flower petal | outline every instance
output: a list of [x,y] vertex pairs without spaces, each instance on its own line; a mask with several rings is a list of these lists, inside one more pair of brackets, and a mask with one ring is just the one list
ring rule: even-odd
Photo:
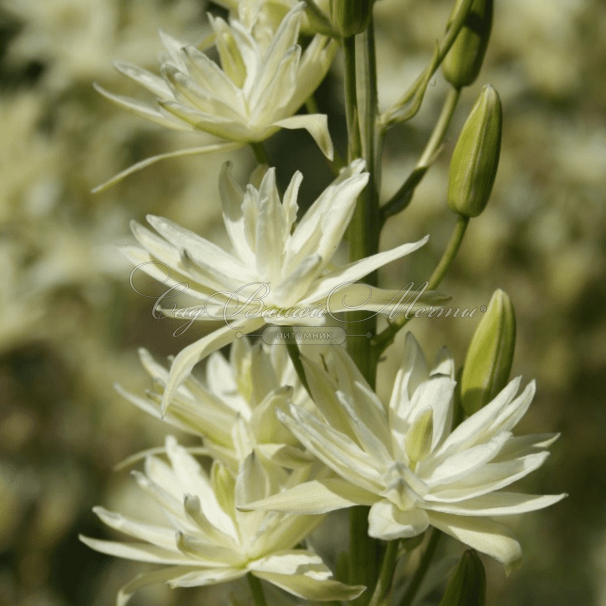
[[344,480],[336,478],[331,479],[315,480],[298,485],[292,488],[261,500],[248,503],[238,507],[244,511],[260,510],[267,511],[276,511],[301,515],[314,515],[359,505],[371,505],[377,501],[378,497],[374,494]]
[[294,595],[308,600],[317,601],[346,601],[354,599],[360,595],[367,588],[363,586],[351,586],[332,580],[317,580],[305,575],[284,575],[275,573],[259,572],[253,572],[254,576],[268,581]]
[[177,389],[185,380],[193,368],[198,362],[211,353],[232,342],[236,337],[236,333],[248,334],[264,325],[264,320],[259,318],[251,318],[235,328],[228,325],[216,331],[185,348],[177,355],[172,364],[162,400],[161,410],[164,415]]
[[125,606],[135,592],[139,589],[153,584],[164,583],[188,573],[196,571],[196,567],[172,566],[171,567],[140,574],[136,576],[119,590],[116,603],[116,606]]
[[416,536],[420,534],[426,530],[429,524],[429,519],[424,509],[416,508],[404,511],[400,509],[394,504],[385,499],[376,503],[371,507],[368,518],[369,525],[368,534],[372,537],[384,540],[394,540],[400,538],[408,538]]
[[520,564],[522,557],[521,546],[507,527],[490,519],[478,517],[464,517],[441,513],[428,512],[430,523],[440,530],[471,547],[494,558],[506,566],[507,570],[512,570]]
[[293,130],[297,130],[302,128],[307,130],[317,144],[320,149],[329,160],[333,160],[334,156],[334,148],[328,127],[327,116],[323,114],[305,114],[303,115],[296,115],[276,121],[271,125]]
[[553,495],[538,495],[504,492],[494,492],[456,503],[433,503],[431,507],[432,511],[468,516],[494,516],[518,514],[545,508],[562,500],[567,494]]
[[157,162],[165,159],[210,153],[217,153],[231,151],[244,146],[245,144],[241,142],[226,142],[224,143],[210,144],[198,147],[175,151],[153,156],[135,164],[93,189],[91,193],[98,193],[105,190],[119,182],[131,174],[147,167]]

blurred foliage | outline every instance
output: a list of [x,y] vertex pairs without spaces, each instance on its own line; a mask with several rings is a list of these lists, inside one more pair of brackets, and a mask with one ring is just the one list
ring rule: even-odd
[[[113,604],[117,588],[143,567],[96,554],[77,541],[78,532],[103,538],[105,532],[90,511],[94,504],[125,510],[139,507],[125,470],[114,474],[112,467],[135,451],[157,445],[166,429],[143,415],[118,396],[112,386],[117,381],[133,392],[149,387],[137,361],[136,348],[143,345],[157,355],[172,355],[201,335],[198,326],[174,339],[175,326],[151,318],[152,301],[134,293],[129,284],[130,267],[115,249],[129,240],[128,222],[150,213],[164,215],[219,242],[217,174],[224,159],[233,158],[241,180],[252,166],[251,152],[168,161],[137,174],[105,193],[92,197],[90,189],[138,159],[195,143],[195,137],[164,132],[116,109],[91,90],[93,80],[120,94],[138,93],[110,67],[113,59],[124,59],[155,70],[159,26],[181,39],[198,42],[205,32],[205,4],[198,0],[0,0],[0,262],[2,269],[0,337],[0,605],[71,606]],[[448,165],[457,135],[483,83],[490,83],[501,93],[504,110],[503,153],[492,197],[486,211],[471,223],[459,257],[442,287],[460,308],[486,305],[496,287],[507,291],[517,311],[518,337],[513,373],[537,378],[539,391],[522,431],[562,431],[551,461],[524,487],[540,493],[570,492],[565,502],[516,522],[527,561],[508,579],[497,565],[486,560],[490,605],[606,604],[606,491],[603,388],[606,368],[606,280],[606,82],[602,76],[606,50],[606,5],[600,0],[512,0],[496,3],[493,36],[478,82],[465,91],[441,155],[424,180],[406,214],[388,221],[382,241],[384,249],[432,233],[430,245],[410,258],[392,264],[383,273],[383,283],[394,288],[425,280],[443,249],[455,221],[446,204]],[[449,1],[380,0],[376,5],[380,102],[387,108],[425,65],[451,11]],[[386,140],[383,188],[386,201],[411,171],[436,119],[448,87],[439,73],[430,85],[424,107],[414,121],[394,129]],[[306,134],[278,133],[267,146],[283,183],[299,168],[306,177],[301,192],[309,203],[331,178],[323,158]],[[446,342],[461,364],[478,319],[421,319],[410,324],[420,341],[435,351]],[[316,95],[320,110],[331,113],[330,128],[339,150],[345,149],[340,59]],[[171,592],[161,586],[143,594],[133,604],[225,604],[235,587]],[[381,370],[380,384],[387,394],[402,349],[399,337]],[[318,545],[328,551],[337,549],[318,536]],[[139,288],[160,295],[149,282]]]

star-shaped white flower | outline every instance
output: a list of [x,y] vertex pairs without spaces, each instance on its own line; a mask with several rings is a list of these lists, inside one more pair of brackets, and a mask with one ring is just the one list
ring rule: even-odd
[[97,90],[120,106],[140,116],[173,130],[204,132],[229,142],[216,144],[216,141],[201,147],[155,157],[128,169],[97,189],[102,189],[136,170],[164,157],[228,150],[250,143],[261,142],[282,129],[307,129],[327,157],[333,158],[333,146],[325,115],[315,114],[294,115],[315,90],[325,76],[334,56],[336,44],[321,36],[315,36],[303,51],[297,43],[300,25],[304,12],[304,3],[300,2],[288,12],[269,41],[263,36],[255,38],[255,28],[248,28],[235,18],[229,24],[220,18],[210,17],[214,40],[221,60],[221,68],[205,54],[193,46],[181,43],[165,33],[160,33],[168,54],[162,60],[161,77],[129,63],[117,61],[114,65],[119,71],[144,87],[157,97],[157,104],[151,105],[110,93],[97,85]]
[[229,361],[219,352],[209,355],[206,366],[206,380],[204,384],[191,374],[177,390],[166,413],[163,417],[160,408],[163,390],[169,374],[168,370],[154,360],[147,350],[139,350],[142,365],[154,381],[154,389],[142,397],[128,392],[116,385],[117,390],[131,402],[143,410],[171,425],[203,439],[206,452],[215,459],[219,459],[235,472],[253,450],[282,465],[291,468],[310,463],[315,459],[301,449],[298,440],[276,419],[275,408],[285,409],[291,401],[311,409],[313,404],[298,378],[284,344],[267,345],[261,342],[251,346],[247,338],[235,339],[231,347]]
[[97,551],[118,557],[163,565],[162,569],[138,575],[119,592],[117,606],[124,606],[132,594],[141,587],[165,581],[172,587],[190,587],[216,584],[235,580],[250,573],[302,598],[313,600],[350,600],[360,595],[365,587],[345,585],[330,579],[331,573],[317,554],[305,549],[295,548],[316,526],[321,518],[261,512],[246,513],[238,510],[235,504],[268,496],[269,491],[293,485],[309,476],[311,465],[290,475],[276,466],[269,467],[253,454],[248,457],[234,476],[222,463],[214,462],[210,477],[196,460],[170,436],[165,440],[170,466],[156,457],[147,457],[145,464],[145,474],[134,472],[134,476],[141,489],[157,504],[170,523],[162,526],[144,523],[98,507],[93,510],[105,524],[140,541],[138,542],[117,542],[81,537],[83,542]]
[[[265,325],[323,325],[327,311],[333,314],[354,308],[387,313],[398,303],[399,292],[367,287],[354,283],[380,267],[421,247],[428,238],[398,247],[340,267],[334,267],[331,262],[354,212],[356,200],[368,180],[363,161],[357,160],[343,170],[337,178],[319,197],[296,225],[298,192],[303,176],[298,172],[294,175],[281,201],[276,185],[274,169],[268,169],[258,189],[249,184],[245,192],[231,176],[229,165],[225,166],[219,179],[225,226],[233,249],[227,252],[203,238],[162,218],[149,216],[148,221],[162,237],[158,236],[136,223],[132,227],[135,236],[143,248],[131,247],[125,251],[133,263],[168,287],[182,288],[183,283],[188,285],[187,293],[200,300],[201,304],[195,315],[197,320],[224,319],[227,325],[181,351],[174,360],[165,388],[162,406],[165,411],[177,388],[202,358],[233,341],[238,333],[249,334]],[[433,294],[425,293],[423,301],[434,300]],[[302,310],[295,315],[287,311]]]
[[432,371],[428,369],[422,351],[409,333],[403,363],[397,375],[389,406],[385,407],[366,383],[347,354],[335,346],[326,364],[333,376],[320,366],[308,361],[305,366],[313,397],[322,417],[292,404],[289,415],[278,411],[278,416],[309,450],[341,477],[337,479],[315,480],[295,487],[246,508],[305,514],[321,513],[361,504],[370,506],[369,535],[386,540],[416,536],[432,525],[475,549],[490,555],[511,569],[521,560],[521,547],[507,527],[491,519],[495,516],[518,514],[549,506],[566,495],[529,495],[501,490],[539,467],[549,455],[545,450],[558,436],[547,434],[514,437],[511,431],[526,412],[535,392],[534,381],[516,398],[521,379],[514,379],[493,401],[452,430],[454,365],[449,355],[443,351]]

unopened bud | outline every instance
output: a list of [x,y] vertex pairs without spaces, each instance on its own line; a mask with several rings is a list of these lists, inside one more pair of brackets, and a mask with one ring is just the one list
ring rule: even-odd
[[483,565],[475,550],[466,550],[462,556],[454,575],[449,582],[444,595],[439,606],[485,606],[486,596],[486,577]]
[[339,34],[343,37],[349,37],[363,32],[368,28],[370,21],[374,0],[330,0],[330,20],[332,25]]
[[[442,67],[445,78],[456,88],[471,85],[476,79],[481,68],[491,32],[493,13],[493,0],[474,0],[465,22],[454,43],[444,60]],[[456,5],[451,16],[451,22],[461,4],[464,0],[459,0]]]
[[472,338],[466,357],[461,380],[461,397],[463,409],[468,416],[475,413],[492,400],[507,384],[513,360],[515,346],[516,328],[515,312],[510,299],[504,291],[498,289],[492,296],[486,313],[479,324]]
[[496,175],[500,155],[502,124],[502,111],[500,98],[496,90],[488,84],[483,89],[464,126],[452,156],[448,192],[448,202],[450,209],[454,212],[467,217],[477,217],[484,209],[489,199]]

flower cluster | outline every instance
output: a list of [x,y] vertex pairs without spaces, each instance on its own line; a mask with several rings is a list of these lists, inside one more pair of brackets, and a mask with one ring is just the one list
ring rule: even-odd
[[[422,535],[430,526],[501,562],[509,570],[520,564],[521,547],[508,528],[492,518],[541,509],[559,501],[565,495],[530,495],[504,490],[542,465],[557,434],[512,435],[534,397],[534,381],[519,394],[520,378],[508,382],[515,337],[514,308],[502,315],[494,304],[467,360],[464,399],[478,385],[485,387],[476,407],[462,406],[455,395],[457,370],[453,357],[444,348],[431,368],[410,332],[389,403],[382,402],[370,383],[382,348],[410,318],[394,318],[403,301],[402,293],[359,283],[362,278],[422,247],[428,237],[381,252],[351,238],[351,262],[339,263],[339,250],[347,229],[379,236],[380,211],[363,215],[371,220],[365,226],[357,211],[379,194],[372,153],[353,159],[303,214],[297,202],[303,175],[297,171],[283,193],[278,190],[276,170],[261,163],[243,189],[225,163],[218,182],[228,245],[226,249],[162,217],[147,217],[154,231],[134,222],[131,227],[138,244],[124,249],[132,263],[168,289],[157,303],[157,311],[194,321],[222,321],[225,325],[184,348],[166,369],[142,349],[141,362],[155,384],[145,398],[118,387],[127,400],[159,419],[202,440],[200,447],[185,448],[168,436],[164,447],[144,453],[145,473],[133,472],[138,485],[168,519],[168,525],[151,525],[98,507],[95,511],[103,523],[141,542],[82,540],[102,553],[163,565],[160,570],[139,576],[121,590],[117,603],[122,606],[137,588],[163,580],[173,587],[209,585],[248,577],[256,606],[266,606],[259,578],[303,599],[318,601],[353,601],[367,588],[358,581],[354,564],[347,575],[350,585],[332,579],[331,571],[305,540],[328,512],[362,505],[369,507],[368,536],[388,542],[380,583],[368,578],[373,604],[384,603],[397,562],[398,540]],[[202,46],[216,46],[220,67],[205,52],[162,34],[166,51],[161,77],[127,63],[115,67],[159,97],[154,108],[100,90],[121,106],[168,128],[204,132],[224,141],[193,150],[207,152],[250,144],[261,160],[260,143],[281,128],[306,128],[328,158],[334,153],[325,115],[294,115],[325,77],[337,44],[318,33],[301,50],[299,35],[306,4],[274,0],[247,3],[224,2],[232,14],[229,22],[210,16],[213,34]],[[269,344],[247,340],[264,326],[323,326],[351,310],[390,314],[388,328],[359,355],[351,356],[339,345]],[[372,24],[372,3],[360,2],[365,18],[352,14],[351,5],[331,0],[329,17],[313,2],[306,16],[342,39],[350,69],[363,49],[353,38]],[[480,134],[473,119],[467,126],[453,170],[458,179],[467,168],[466,151],[488,132],[493,143],[481,152],[494,178],[500,145],[500,122],[481,121]],[[358,110],[374,111],[370,97],[362,104],[363,86],[351,86],[356,70],[348,69],[348,125],[355,152],[376,144],[372,131],[378,119],[359,125]],[[459,246],[470,218],[482,212],[492,184],[474,213],[453,208],[459,215],[454,240],[437,269],[408,307],[442,300],[435,290]],[[185,291],[199,303],[194,307],[158,306]],[[473,190],[486,175],[482,170],[471,172],[465,187]],[[205,381],[193,375],[194,365],[206,361]],[[395,199],[384,219],[408,202]],[[194,458],[195,453],[210,458],[210,471]],[[231,344],[229,361],[217,350]],[[461,28],[466,19],[455,11]]]

